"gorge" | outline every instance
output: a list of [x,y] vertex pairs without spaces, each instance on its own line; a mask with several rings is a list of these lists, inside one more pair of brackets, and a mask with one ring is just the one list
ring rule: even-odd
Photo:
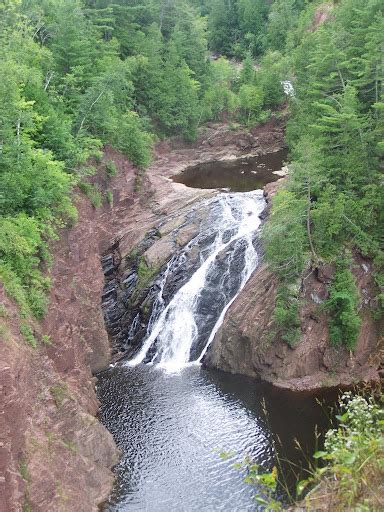
[[[384,506],[383,379],[384,332],[383,171],[384,131],[383,0],[7,0],[0,3],[0,393],[0,512],[62,512],[202,510],[382,510]],[[335,405],[331,423],[326,413],[329,403]]]
[[[245,470],[234,470],[233,465],[248,458],[268,472],[276,465],[276,449],[305,470],[304,455],[315,448],[315,428],[325,428],[328,420],[314,397],[277,396],[270,388],[246,379],[201,369],[200,364],[223,321],[226,312],[259,264],[262,256],[258,230],[266,203],[262,190],[252,190],[261,184],[257,171],[248,171],[247,186],[251,191],[233,192],[230,183],[239,183],[249,159],[210,161],[210,172],[205,174],[204,163],[176,176],[175,182],[189,180],[183,176],[193,169],[195,181],[203,180],[212,195],[189,205],[186,215],[168,216],[157,226],[160,236],[145,236],[126,258],[118,256],[118,267],[112,273],[108,265],[103,303],[105,315],[120,353],[119,361],[98,375],[97,393],[101,402],[100,419],[112,433],[123,455],[116,469],[117,481],[111,496],[103,509],[111,511],[122,510],[255,510],[255,494],[264,492],[244,484]],[[252,168],[262,167],[264,183],[278,179],[273,173],[280,171],[286,152],[282,151],[255,158]],[[154,254],[157,258],[154,275],[143,283],[139,271],[131,270],[134,260],[143,266]],[[298,430],[294,418],[298,414],[305,415],[306,423]],[[305,453],[295,453],[294,438],[305,449]],[[163,246],[171,241],[175,252],[169,255]],[[226,192],[212,190],[219,180]],[[268,417],[263,410],[263,402],[268,403]],[[282,446],[275,443],[278,438],[285,439]],[[234,180],[237,172],[240,180]]]

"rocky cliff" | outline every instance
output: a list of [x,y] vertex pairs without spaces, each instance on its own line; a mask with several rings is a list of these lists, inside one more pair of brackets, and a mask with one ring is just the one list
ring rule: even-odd
[[[107,147],[102,162],[98,164],[98,172],[91,180],[112,203],[105,199],[101,208],[93,208],[88,199],[78,192],[77,205],[80,219],[75,227],[62,230],[60,240],[52,246],[54,263],[49,272],[52,284],[49,309],[43,322],[33,324],[35,337],[41,341],[34,350],[20,334],[20,325],[17,307],[6,295],[0,283],[0,301],[2,305],[0,321],[0,386],[1,392],[0,417],[0,512],[20,511],[49,512],[64,511],[97,511],[99,503],[106,499],[113,481],[111,466],[117,461],[118,453],[111,436],[95,418],[98,408],[93,373],[106,366],[110,358],[110,341],[104,326],[101,298],[105,281],[100,260],[123,273],[131,251],[152,229],[160,229],[163,239],[161,251],[146,253],[146,262],[150,264],[166,257],[173,243],[184,244],[191,234],[188,230],[179,233],[179,237],[166,244],[167,236],[183,219],[177,214],[200,197],[211,192],[189,189],[168,179],[188,166],[210,160],[257,154],[280,149],[283,139],[283,121],[273,120],[251,132],[234,132],[224,125],[206,126],[195,144],[187,146],[176,139],[159,143],[156,147],[153,164],[143,177],[121,154]],[[105,163],[113,159],[118,169],[118,175],[110,180],[105,171]],[[120,292],[121,280],[116,285]]]
[[[354,259],[353,270],[360,294],[360,313],[362,324],[356,350],[352,353],[342,346],[336,347],[330,344],[326,313],[320,306],[328,296],[327,286],[330,282],[334,270],[333,266],[325,266],[319,271],[311,272],[303,281],[300,294],[300,298],[303,305],[300,311],[301,337],[294,349],[274,335],[273,315],[277,290],[277,279],[270,271],[265,263],[257,269],[243,290],[228,310],[223,323],[214,339],[204,360],[205,366],[229,372],[242,374],[270,382],[279,387],[300,391],[313,391],[335,386],[350,386],[357,383],[378,381],[382,372],[383,358],[383,322],[374,321],[375,298],[377,294],[371,273],[372,269],[371,262],[356,253]],[[268,195],[273,195],[276,189],[275,184],[266,187]]]

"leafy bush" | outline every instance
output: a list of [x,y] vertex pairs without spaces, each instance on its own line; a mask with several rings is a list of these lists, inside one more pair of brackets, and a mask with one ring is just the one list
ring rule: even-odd
[[273,316],[274,321],[283,341],[293,348],[298,341],[301,333],[300,327],[299,310],[299,301],[298,297],[291,293],[287,285],[283,284],[278,288],[276,303]]
[[361,320],[357,311],[359,300],[359,295],[355,279],[349,268],[349,261],[345,259],[340,259],[337,263],[337,269],[333,278],[329,290],[330,298],[326,301],[325,306],[330,315],[329,323],[330,337],[332,344],[336,344],[344,343],[348,349],[353,350],[356,344],[360,330]]
[[272,211],[267,223],[264,224],[262,230],[262,237],[266,246],[266,257],[272,269],[281,279],[286,281],[294,278],[300,274],[304,268],[308,246],[304,225],[305,215],[305,201],[301,199],[297,199],[293,193],[287,190],[280,190],[273,199],[272,206]]
[[112,177],[116,176],[117,172],[117,168],[115,162],[112,160],[108,160],[106,163],[105,167],[105,171],[108,178],[112,178]]
[[41,318],[44,314],[47,303],[46,293],[49,288],[49,279],[42,274],[39,267],[40,261],[37,253],[46,251],[46,244],[42,238],[43,228],[37,219],[20,213],[17,217],[0,217],[0,276],[7,292],[20,305],[22,316],[27,317],[31,312],[36,318]]
[[87,196],[91,203],[94,208],[100,208],[102,205],[102,195],[97,185],[90,184],[90,183],[83,182],[79,184],[79,186],[80,190]]
[[148,166],[151,160],[151,146],[154,138],[147,132],[143,130],[141,121],[135,112],[128,112],[123,118],[120,126],[115,135],[114,140],[115,145],[129,157],[135,165],[143,168]]
[[34,348],[38,347],[37,346],[37,342],[35,337],[31,328],[27,323],[23,322],[22,322],[20,326],[20,332],[23,336],[29,345],[30,345]]
[[243,119],[247,123],[254,123],[258,118],[262,110],[264,102],[264,94],[262,89],[256,86],[248,84],[244,84],[240,87],[239,94],[239,101]]
[[377,401],[372,397],[366,398],[346,391],[339,400],[340,413],[337,417],[339,424],[338,428],[332,429],[327,432],[325,440],[324,450],[315,453],[313,458],[324,460],[327,465],[315,472],[314,477],[304,482],[299,483],[300,490],[321,477],[319,488],[306,499],[306,504],[310,507],[316,508],[316,502],[331,502],[333,510],[350,510],[373,511],[382,509],[382,484],[384,476],[384,440],[383,435],[384,413],[382,399]]

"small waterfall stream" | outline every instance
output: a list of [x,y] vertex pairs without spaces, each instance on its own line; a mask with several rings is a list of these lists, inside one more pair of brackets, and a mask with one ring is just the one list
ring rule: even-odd
[[[258,255],[255,246],[255,235],[260,224],[259,215],[265,206],[265,201],[261,190],[242,193],[223,193],[209,200],[209,214],[203,223],[201,231],[184,249],[185,255],[197,247],[200,251],[199,265],[188,280],[175,294],[166,307],[162,294],[169,274],[174,262],[171,260],[162,276],[158,294],[148,326],[147,335],[139,351],[134,358],[125,364],[134,366],[146,360],[170,371],[177,371],[189,362],[199,362],[204,354],[223,320],[225,312],[248,280],[258,262]],[[149,361],[147,357],[149,350],[151,354]],[[200,249],[204,240],[204,246]]]
[[[97,391],[101,403],[100,418],[111,432],[123,455],[115,469],[116,483],[108,501],[102,508],[105,512],[206,512],[221,510],[225,512],[265,510],[254,498],[263,491],[244,482],[246,470],[235,470],[233,465],[247,457],[268,472],[275,466],[276,449],[280,452],[281,460],[291,460],[296,468],[305,465],[305,454],[313,453],[315,425],[324,424],[325,415],[313,397],[293,398],[281,390],[276,391],[245,377],[221,373],[202,368],[199,363],[222,323],[226,312],[259,263],[260,255],[258,240],[259,216],[266,204],[258,181],[259,169],[266,165],[271,180],[271,171],[280,169],[284,155],[272,154],[273,166],[266,156],[265,161],[221,163],[209,163],[209,172],[190,168],[190,173],[202,188],[229,186],[238,192],[221,192],[192,206],[185,223],[195,222],[197,209],[199,232],[182,248],[177,248],[170,259],[143,294],[144,300],[151,298],[150,320],[143,324],[141,309],[133,310],[129,323],[120,334],[130,348],[130,360],[113,365],[98,375]],[[224,182],[223,165],[236,187]],[[294,439],[298,439],[304,456],[297,451]],[[281,448],[273,442],[275,435],[281,440]],[[293,474],[287,485],[296,485]],[[268,411],[268,422],[265,417],[262,403]],[[220,452],[226,452],[226,457],[219,457]],[[130,273],[129,284],[134,279]]]

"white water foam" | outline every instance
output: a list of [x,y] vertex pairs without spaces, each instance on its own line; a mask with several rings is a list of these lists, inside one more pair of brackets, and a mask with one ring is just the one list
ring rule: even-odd
[[[206,352],[216,333],[223,321],[226,312],[248,280],[258,263],[258,256],[253,243],[255,234],[259,227],[260,223],[259,215],[265,206],[262,190],[242,193],[229,193],[221,194],[209,200],[211,214],[203,227],[202,231],[212,235],[212,242],[204,250],[201,255],[201,265],[192,275],[188,281],[177,291],[170,302],[149,326],[146,337],[140,350],[135,357],[125,364],[132,366],[142,363],[146,358],[149,350],[156,342],[156,353],[152,359],[159,367],[171,372],[178,371],[185,366],[192,363],[199,363]],[[211,273],[223,253],[230,248],[234,249],[231,254],[242,253],[243,263],[237,291],[229,297],[223,307],[211,331],[204,344],[203,350],[195,361],[190,361],[191,350],[198,337],[198,306],[200,296],[208,282]],[[228,278],[232,255],[226,259],[227,267],[222,277],[224,281]],[[159,295],[159,303],[161,303],[163,289],[170,265],[169,264],[161,285]],[[217,294],[223,293],[218,286]],[[199,321],[202,322],[200,313]]]

